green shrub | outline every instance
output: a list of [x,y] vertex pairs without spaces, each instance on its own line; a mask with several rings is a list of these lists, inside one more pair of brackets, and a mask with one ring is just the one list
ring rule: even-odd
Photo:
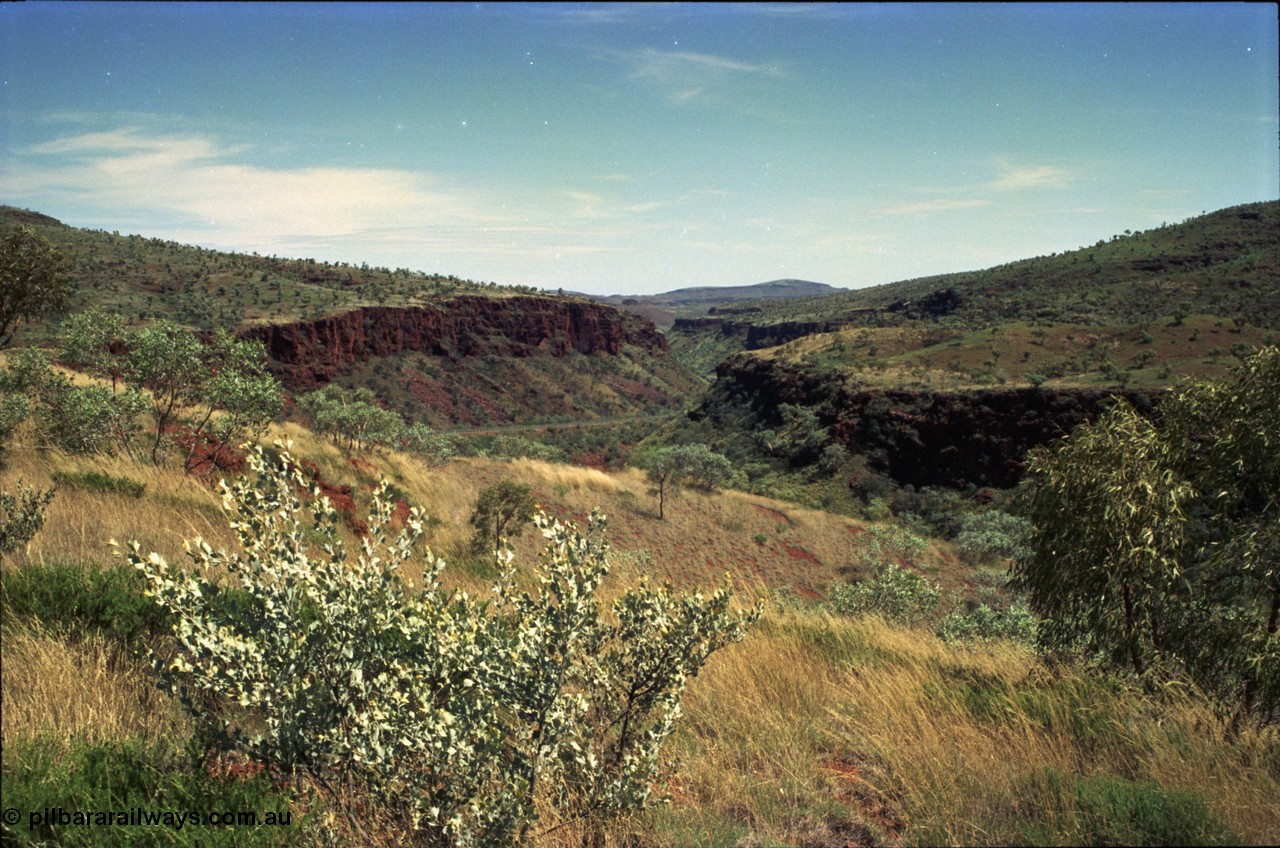
[[997,510],[989,510],[965,516],[962,520],[961,529],[954,542],[961,553],[973,560],[979,561],[997,558],[1016,558],[1028,556],[1030,551],[1026,544],[1034,528],[1026,519]]
[[60,486],[110,494],[120,494],[137,499],[142,497],[146,488],[145,484],[123,477],[118,477],[101,472],[92,471],[84,472],[67,472],[55,471],[51,476],[52,481]]
[[[213,778],[193,755],[161,744],[127,741],[98,745],[73,742],[65,749],[61,740],[37,739],[6,750],[4,761],[5,806],[22,812],[17,824],[5,827],[5,844],[77,846],[212,846],[269,846],[306,844],[314,831],[313,823],[291,807],[295,796],[274,788],[267,776]],[[126,824],[75,824],[71,816],[81,811],[112,812],[126,817]],[[259,824],[220,825],[209,822],[209,815],[227,813],[254,812]],[[185,818],[149,824],[136,822],[140,813],[161,814],[171,812]],[[133,825],[128,823],[129,812],[136,810]],[[275,824],[267,824],[267,815],[274,816]]]
[[997,609],[983,604],[966,613],[953,612],[941,621],[937,630],[939,637],[947,641],[986,641],[1004,639],[1034,645],[1036,641],[1037,621],[1033,614],[1023,605],[1016,605],[1006,609]]
[[[223,485],[225,506],[244,552],[228,554],[195,539],[190,547],[194,568],[177,570],[132,542],[126,556],[147,577],[155,600],[174,616],[175,655],[153,660],[173,690],[197,695],[186,700],[200,727],[217,728],[258,762],[326,784],[355,787],[423,845],[524,844],[540,811],[587,826],[649,805],[663,743],[673,730],[684,688],[716,649],[740,640],[760,612],[730,612],[731,591],[681,598],[643,582],[616,600],[606,620],[595,595],[608,567],[602,517],[594,513],[587,535],[539,513],[533,521],[548,542],[528,593],[520,591],[509,551],[492,601],[478,602],[440,584],[444,561],[426,554],[421,588],[410,591],[397,572],[414,554],[422,523],[415,508],[397,539],[387,536],[391,506],[379,487],[359,553],[349,557],[337,530],[338,515],[316,490],[304,503],[305,481],[286,450],[276,464],[260,448],[248,458],[253,474]],[[233,611],[217,603],[208,573],[229,573],[252,601]],[[249,719],[231,724],[204,705],[217,700],[241,706]],[[307,544],[308,533],[320,535],[319,551]]]
[[44,392],[40,413],[41,429],[52,444],[69,453],[76,454],[112,453],[117,446],[133,457],[135,450],[135,439],[139,432],[134,421],[147,409],[147,401],[141,393],[133,389],[115,392],[104,386],[75,386],[66,381],[61,381]]
[[170,616],[142,594],[147,582],[136,570],[123,565],[102,569],[87,565],[34,564],[18,569],[8,569],[0,574],[0,614],[6,622],[13,616],[39,621],[48,631],[78,633],[99,632],[128,642],[165,632],[169,629]]
[[834,585],[829,596],[829,603],[833,610],[843,615],[856,616],[873,614],[879,615],[889,621],[910,626],[922,624],[934,617],[942,601],[942,593],[939,586],[912,572],[892,563],[883,566],[875,578],[857,583],[846,583]]
[[26,486],[20,477],[15,492],[0,489],[0,556],[13,551],[30,541],[43,525],[45,509],[54,497],[54,489],[41,490]]
[[855,542],[851,565],[857,570],[873,570],[885,564],[913,564],[923,556],[928,546],[927,541],[906,528],[896,524],[881,524],[869,528],[858,536]]
[[421,424],[415,424],[404,431],[403,440],[404,449],[420,456],[429,466],[436,467],[447,464],[458,452],[456,444],[452,438]]
[[5,393],[0,396],[0,458],[2,458],[9,439],[17,428],[27,419],[29,413],[30,401],[24,394]]
[[1068,844],[1106,845],[1234,845],[1240,842],[1222,822],[1212,815],[1203,799],[1192,792],[1166,789],[1153,782],[1139,783],[1108,775],[1077,776],[1046,766],[1031,773],[1018,793],[1025,818],[1031,821],[1018,841],[1024,844],[1051,844],[1064,841]]

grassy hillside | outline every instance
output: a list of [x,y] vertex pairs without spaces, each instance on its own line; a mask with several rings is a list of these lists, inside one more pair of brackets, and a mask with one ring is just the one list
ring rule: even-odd
[[[606,596],[648,574],[687,586],[712,586],[730,571],[744,600],[760,594],[770,598],[765,617],[746,641],[717,655],[688,690],[682,727],[667,748],[669,804],[614,825],[610,844],[643,846],[805,846],[905,844],[1181,844],[1270,843],[1280,831],[1280,741],[1274,727],[1230,736],[1212,706],[1187,689],[1141,691],[1123,680],[1045,661],[1013,642],[946,643],[930,631],[835,615],[815,602],[839,581],[870,577],[861,542],[878,526],[741,493],[684,493],[662,521],[638,471],[610,473],[533,461],[456,460],[435,470],[400,452],[349,455],[291,423],[268,435],[293,440],[295,453],[314,465],[331,492],[350,491],[359,514],[377,477],[389,479],[398,497],[423,506],[432,516],[429,544],[451,561],[448,580],[483,595],[493,572],[466,552],[468,514],[481,487],[503,478],[525,482],[551,513],[580,520],[596,505],[609,514],[614,566]],[[102,803],[106,784],[146,802],[157,775],[167,775],[164,792],[193,809],[289,807],[299,816],[324,814],[316,799],[301,800],[241,759],[200,760],[182,747],[193,731],[178,705],[155,691],[141,647],[164,644],[161,626],[103,544],[107,538],[132,539],[179,562],[183,540],[200,534],[215,546],[233,544],[212,487],[177,471],[113,459],[13,450],[0,484],[9,491],[19,476],[42,487],[61,480],[42,532],[3,564],[3,775],[9,804]],[[933,542],[915,562],[924,573],[976,601],[1002,591],[999,564],[967,565],[947,543]],[[240,834],[261,844],[309,844],[306,826],[270,834]],[[539,836],[537,846],[575,846],[580,836],[570,827]],[[537,541],[527,534],[518,541],[518,557],[528,562]],[[5,842],[33,844],[20,826],[7,832]],[[352,834],[352,844],[380,844],[374,834]],[[177,839],[206,838],[212,832],[187,829]]]
[[[381,268],[220,252],[137,236],[74,228],[37,213],[0,206],[0,226],[28,225],[71,259],[73,287],[68,315],[95,306],[122,316],[130,328],[164,318],[195,329],[239,328],[262,323],[282,324],[346,312],[362,306],[411,306],[454,302],[465,293],[496,299],[537,292],[531,288],[482,284],[447,276]],[[704,382],[676,361],[629,344],[616,356],[445,356],[401,354],[367,359],[341,378],[342,384],[373,387],[381,403],[413,421],[442,426],[539,422],[657,414],[679,408],[704,389]],[[19,326],[16,343],[52,347],[57,337],[57,320]]]
[[1071,323],[1135,323],[1181,312],[1210,314],[1229,319],[1238,317],[1258,326],[1280,327],[1280,251],[1280,201],[1270,201],[1233,207],[1150,230],[1117,234],[1073,251],[1021,260],[985,270],[940,275],[850,291],[821,298],[758,305],[764,310],[755,323],[841,318],[860,308],[888,308],[901,301],[919,303],[932,292],[952,288],[962,300],[951,314],[968,326],[1035,318]]
[[[1121,234],[1076,251],[1029,259],[986,270],[919,279],[811,299],[755,304],[754,311],[678,323],[668,336],[673,354],[698,373],[720,376],[687,420],[672,421],[656,441],[705,441],[750,470],[753,489],[856,514],[877,496],[890,502],[897,514],[919,514],[919,494],[883,476],[886,460],[868,440],[847,438],[860,424],[848,398],[893,392],[895,400],[876,401],[873,428],[909,430],[920,425],[914,416],[934,398],[966,395],[957,403],[981,408],[985,392],[1034,389],[1044,392],[1127,392],[1153,398],[1190,380],[1221,379],[1252,350],[1280,342],[1280,201],[1233,207],[1151,231]],[[787,422],[772,398],[780,395],[814,419],[809,427]],[[929,449],[961,451],[992,434],[984,432]],[[821,443],[801,452],[785,447],[810,433],[821,432]]]
[[[132,325],[163,317],[203,329],[266,321],[281,322],[309,318],[373,304],[406,305],[463,292],[499,294],[516,290],[462,280],[457,277],[398,269],[222,252],[142,236],[70,227],[48,216],[0,205],[0,226],[28,225],[72,259],[72,278],[77,281],[69,312],[97,305],[121,315]],[[29,341],[47,341],[53,328],[35,325],[24,338]]]
[[[900,376],[894,364],[881,359],[906,352],[901,333],[884,330],[914,329],[912,350],[944,344],[952,350],[936,350],[914,356],[907,366],[934,372],[934,381],[962,368],[992,384],[998,376],[1019,381],[1022,373],[1044,373],[1020,366],[1038,360],[1037,367],[1090,382],[1089,370],[1070,359],[1103,361],[1091,350],[1123,333],[1161,336],[1161,327],[1181,327],[1189,316],[1204,316],[1247,336],[1216,347],[1228,350],[1235,341],[1257,342],[1280,329],[1280,203],[1274,201],[1235,207],[1153,230],[1121,234],[1075,251],[1028,259],[985,270],[911,280],[812,299],[757,304],[759,313],[732,317],[735,324],[775,329],[778,340],[825,333],[805,326],[826,322],[834,333],[780,355],[809,354],[837,365],[853,364],[859,380],[871,372],[892,371],[889,382]],[[715,327],[697,327],[670,333],[673,352],[702,374],[736,350],[764,345],[748,343],[744,330],[728,334]],[[1134,371],[1129,380],[1157,384],[1170,375],[1198,373],[1187,360],[1209,355],[1152,345],[1125,358],[1126,350],[1109,357],[1117,369]],[[1046,333],[1066,342],[1058,363],[1039,356],[1036,347]],[[981,329],[1006,336],[994,351],[983,337],[971,335]],[[1019,339],[1035,326],[1045,330],[1036,337]]]

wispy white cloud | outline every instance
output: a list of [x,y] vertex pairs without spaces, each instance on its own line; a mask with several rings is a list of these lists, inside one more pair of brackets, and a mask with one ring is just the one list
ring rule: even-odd
[[244,162],[246,147],[230,147],[197,135],[151,134],[132,127],[66,136],[30,147],[4,167],[8,192],[18,196],[73,196],[77,205],[115,211],[134,210],[161,213],[177,223],[198,223],[224,243],[252,244],[271,234],[305,233],[316,236],[339,236],[413,220],[424,222],[481,219],[478,210],[458,192],[439,187],[432,175],[395,169],[328,167],[268,168]]
[[668,101],[675,105],[709,101],[725,82],[734,79],[781,77],[785,76],[784,64],[780,62],[753,62],[727,56],[693,51],[665,50],[648,47],[626,50],[603,48],[594,51],[598,57],[627,68],[631,77],[657,87],[664,92]]
[[[70,133],[24,149],[0,161],[0,182],[5,188],[5,202],[56,212],[66,220],[70,209],[83,225],[126,229],[132,220],[146,222],[143,234],[221,249],[368,262],[513,282],[553,285],[562,262],[596,256],[608,267],[636,244],[655,238],[665,224],[641,217],[644,212],[678,201],[660,200],[651,205],[591,191],[565,190],[537,195],[515,204],[508,193],[483,185],[468,185],[431,173],[400,169],[329,166],[267,167],[253,163],[254,149],[191,133],[123,127]],[[604,174],[606,184],[626,185],[628,175]]]
[[999,191],[1017,190],[1033,188],[1065,188],[1075,180],[1074,174],[1067,169],[1050,165],[1015,165],[1003,158],[997,161],[998,175],[995,180],[987,184],[988,189]]
[[991,201],[982,199],[936,199],[932,200],[900,204],[884,207],[874,210],[877,214],[888,215],[919,215],[937,212],[945,212],[984,207],[991,205]]
[[749,75],[780,76],[782,72],[778,63],[754,63],[719,55],[689,51],[675,51],[643,48],[638,50],[608,51],[607,55],[630,66],[634,76],[686,87],[689,80],[704,79],[711,75]]

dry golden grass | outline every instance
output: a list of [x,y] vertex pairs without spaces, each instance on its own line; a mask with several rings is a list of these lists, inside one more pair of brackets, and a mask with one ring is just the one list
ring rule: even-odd
[[229,544],[234,540],[220,509],[220,498],[214,488],[171,467],[161,468],[119,457],[69,456],[53,451],[11,451],[7,466],[0,474],[0,487],[12,489],[20,477],[29,485],[49,488],[53,472],[95,471],[145,484],[144,497],[63,488],[46,509],[43,529],[14,558],[15,564],[77,561],[102,565],[111,563],[112,551],[106,541],[137,539],[147,550],[155,550],[174,562],[181,557],[183,539],[201,535],[215,545]]
[[681,756],[674,809],[657,821],[717,820],[739,822],[754,837],[794,844],[808,841],[819,821],[839,838],[856,838],[863,827],[878,840],[898,838],[929,844],[1017,844],[1033,805],[1023,798],[1029,775],[1045,766],[1084,776],[1102,774],[1194,792],[1245,843],[1273,843],[1280,832],[1279,782],[1274,771],[1280,747],[1275,730],[1247,729],[1238,741],[1228,741],[1208,704],[1184,693],[1167,693],[1157,700],[1125,689],[1111,688],[1069,670],[1051,671],[1029,650],[1006,643],[967,648],[946,645],[931,634],[894,628],[876,619],[849,620],[795,612],[770,614],[748,640],[717,657],[691,686],[676,747]]
[[191,729],[177,704],[158,690],[149,668],[121,653],[117,646],[97,635],[72,643],[36,628],[18,624],[3,633],[3,661],[0,665],[0,690],[3,694],[3,709],[0,715],[0,742],[7,750],[14,744],[41,736],[97,742],[117,741],[126,738],[186,738]]
[[[426,542],[450,563],[468,559],[472,529],[467,522],[481,489],[505,479],[529,485],[537,501],[549,514],[584,525],[592,509],[600,508],[609,519],[609,542],[618,553],[648,553],[653,577],[685,587],[717,587],[728,573],[738,585],[790,590],[807,599],[822,596],[831,584],[859,575],[848,570],[857,534],[864,528],[863,522],[741,492],[706,493],[687,489],[668,501],[665,520],[657,519],[657,500],[642,472],[634,469],[612,472],[527,460],[462,458],[432,469],[410,454],[394,451],[354,455],[294,423],[272,426],[261,442],[292,442],[294,455],[315,464],[325,484],[351,487],[357,503],[356,517],[365,517],[373,487],[384,477],[430,517]],[[146,484],[143,498],[66,488],[47,509],[44,529],[13,560],[15,564],[81,561],[104,566],[112,561],[107,539],[136,540],[174,562],[182,560],[182,540],[200,536],[216,547],[234,547],[235,541],[222,515],[220,494],[211,482],[184,475],[175,463],[159,468],[123,457],[69,456],[52,451],[14,450],[0,476],[0,485],[11,489],[20,476],[32,485],[47,487],[54,472],[96,471]],[[933,576],[950,589],[961,582],[950,546],[940,542],[924,558]],[[528,530],[513,540],[519,560],[531,562],[543,542]]]
[[[1172,692],[1157,699],[1065,669],[1051,670],[1026,649],[1003,644],[966,648],[945,645],[928,633],[780,608],[769,612],[747,641],[719,653],[689,688],[684,721],[670,745],[672,805],[612,826],[615,841],[647,846],[732,845],[842,845],[847,842],[1004,843],[1026,841],[1026,822],[1036,820],[1038,799],[1027,777],[1044,767],[1079,776],[1108,775],[1194,792],[1244,841],[1270,843],[1280,834],[1280,744],[1274,731],[1249,730],[1228,741],[1210,707],[1189,694]],[[382,475],[439,520],[428,541],[448,558],[466,548],[467,519],[479,490],[503,478],[527,483],[548,512],[581,520],[597,505],[608,514],[616,565],[606,596],[649,574],[688,586],[715,586],[732,570],[742,598],[785,586],[807,594],[839,578],[861,523],[742,493],[683,493],[660,522],[644,476],[635,471],[608,474],[535,462],[463,459],[436,470],[401,452],[353,457],[294,424],[275,427],[268,437],[293,439],[295,455],[315,462],[327,483],[352,486],[362,507],[375,480]],[[171,702],[150,690],[144,669],[93,638],[73,645],[28,627],[6,632],[3,648],[4,745],[41,733],[97,739],[184,732]],[[6,486],[19,476],[45,486],[53,470],[97,470],[147,483],[142,499],[66,489],[54,500],[43,531],[12,564],[67,561],[107,564],[106,537],[132,538],[178,559],[183,538],[199,534],[219,545],[232,544],[212,488],[171,468],[157,469],[123,460],[16,452],[1,479]],[[451,580],[477,595],[488,592],[487,579],[451,568]],[[537,841],[544,848],[573,844],[580,834],[568,826]],[[517,544],[519,559],[530,563],[541,540],[526,532]],[[944,570],[955,566],[945,546],[931,549],[929,562]]]

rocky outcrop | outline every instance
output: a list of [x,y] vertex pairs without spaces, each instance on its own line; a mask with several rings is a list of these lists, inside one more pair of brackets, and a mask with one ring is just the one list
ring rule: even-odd
[[[811,335],[833,332],[853,326],[868,326],[882,313],[879,308],[861,308],[846,311],[843,317],[829,320],[778,322],[770,324],[758,324],[719,317],[676,318],[672,328],[673,332],[694,333],[716,333],[724,338],[737,337],[742,338],[744,350],[756,350],[776,346]],[[729,310],[721,310],[721,314],[726,314]]]
[[619,353],[624,345],[635,345],[654,353],[666,353],[666,341],[651,322],[603,304],[536,296],[491,297],[460,296],[438,304],[408,307],[365,307],[344,313],[301,322],[255,326],[242,330],[241,337],[261,341],[267,349],[272,369],[291,390],[305,390],[329,382],[367,359],[412,351],[457,359],[485,355],[524,357],[539,355],[561,356],[574,351],[589,355]]
[[805,405],[815,412],[833,440],[866,457],[870,466],[903,485],[964,487],[969,486],[1013,487],[1024,473],[1027,451],[1068,434],[1078,425],[1096,419],[1121,393],[1139,409],[1150,410],[1160,396],[1137,392],[1073,389],[1048,390],[1031,388],[954,392],[916,392],[900,390],[857,390],[796,367],[763,360],[738,357],[717,368],[717,382],[694,417],[707,414],[719,403],[750,407],[757,421],[776,423],[779,404]]

